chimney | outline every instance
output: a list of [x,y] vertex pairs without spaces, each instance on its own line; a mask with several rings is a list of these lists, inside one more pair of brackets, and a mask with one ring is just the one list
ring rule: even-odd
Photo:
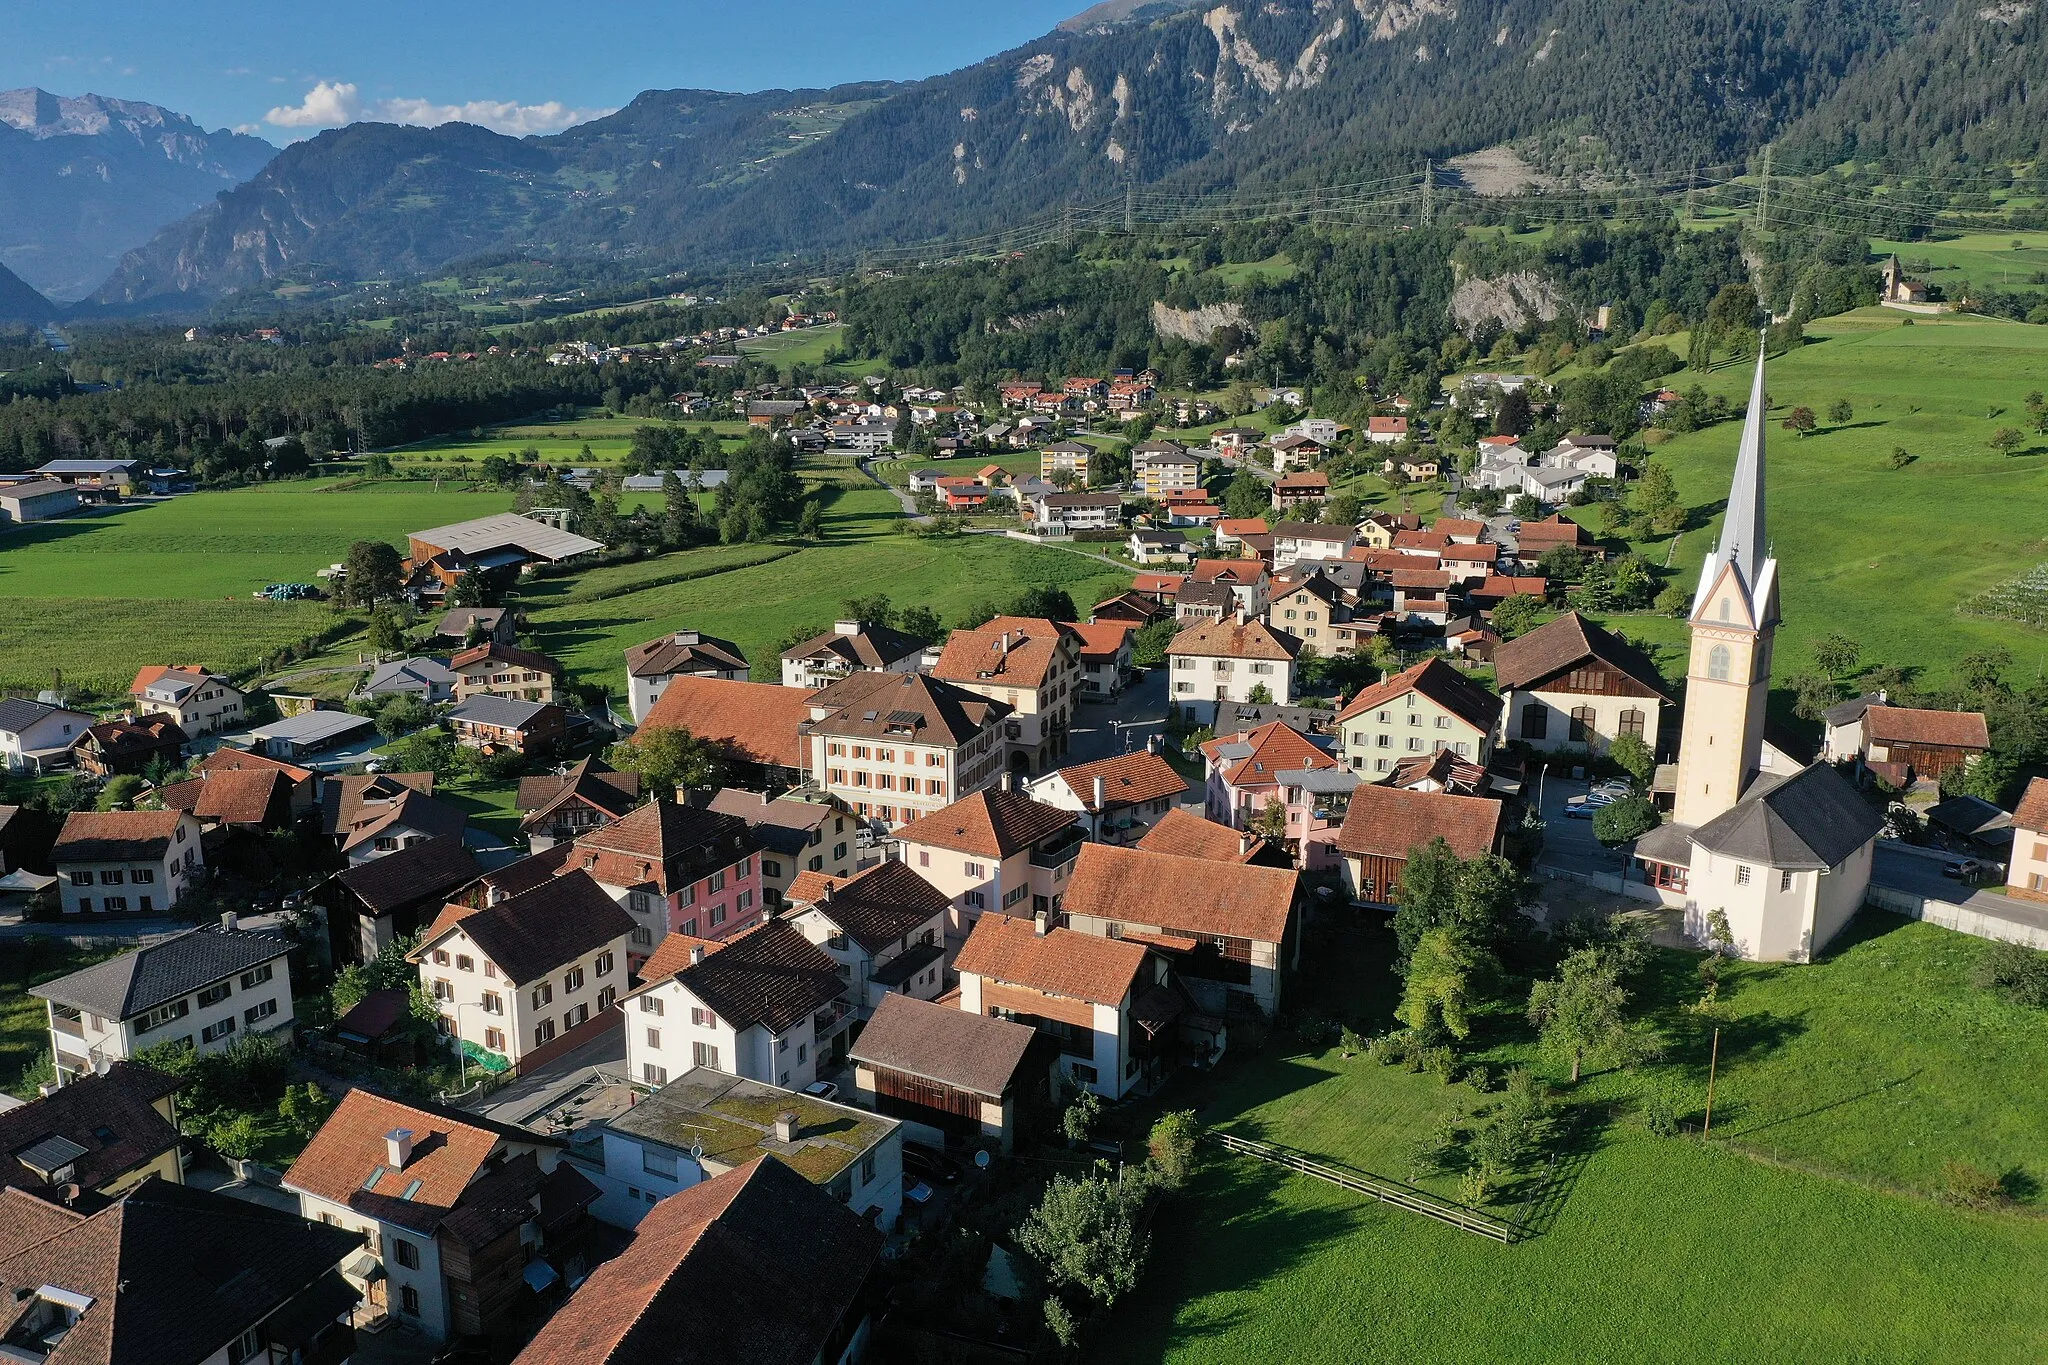
[[397,1128],[384,1135],[387,1146],[387,1163],[393,1170],[403,1170],[413,1153],[415,1133],[409,1129]]
[[1006,768],[1002,773],[1000,779],[1000,790],[1004,792],[1012,792],[1014,783],[1014,774]]
[[1006,630],[999,636],[999,644],[1002,655],[1006,657],[1009,651],[1010,641],[1010,632]]
[[693,945],[690,951],[690,965],[694,966],[702,963],[704,956],[704,948],[700,945]]
[[786,1144],[794,1143],[798,1135],[799,1119],[797,1113],[786,1111],[777,1115],[774,1120],[773,1130],[776,1141]]
[[1240,833],[1240,856],[1248,856],[1251,852],[1254,840],[1254,836],[1249,831]]
[[1105,781],[1102,776],[1098,775],[1093,778],[1092,802],[1094,808],[1099,814],[1105,807]]
[[1049,932],[1049,915],[1042,911],[1035,914],[1033,922],[1035,935],[1043,937]]
[[220,918],[220,928],[225,931],[234,931],[238,929],[238,914],[230,909],[221,913]]

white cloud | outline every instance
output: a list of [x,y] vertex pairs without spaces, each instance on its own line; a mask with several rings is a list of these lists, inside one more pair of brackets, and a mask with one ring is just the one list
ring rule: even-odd
[[396,98],[365,102],[354,83],[320,80],[299,103],[270,109],[265,120],[275,127],[316,129],[336,127],[356,121],[379,121],[430,127],[459,120],[513,136],[555,132],[615,111],[608,109],[573,108],[556,101],[527,105],[509,101],[478,100],[459,104],[439,104],[423,98]]
[[361,115],[362,108],[356,84],[323,81],[316,84],[306,95],[300,104],[275,107],[267,112],[266,121],[274,126],[293,128],[330,128],[356,121]]

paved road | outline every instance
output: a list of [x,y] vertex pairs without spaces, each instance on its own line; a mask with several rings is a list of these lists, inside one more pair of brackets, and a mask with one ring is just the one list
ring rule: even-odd
[[[56,922],[29,922],[22,918],[20,907],[27,898],[0,897],[0,941],[33,937],[59,938],[79,942],[100,940],[133,941],[138,945],[162,939],[198,926],[194,921],[160,917],[100,917],[85,919],[75,916]],[[281,918],[275,915],[241,915],[238,927],[251,930],[277,929],[281,926]]]
[[1930,856],[1926,853],[1910,851],[1893,841],[1880,840],[1876,846],[1871,879],[1875,885],[1961,906],[1988,916],[2048,932],[2048,906],[2018,900],[1983,889],[1973,889],[1941,873],[1943,863],[1950,855]]
[[1163,733],[1167,694],[1167,669],[1156,668],[1147,670],[1143,678],[1111,701],[1083,701],[1077,708],[1069,740],[1069,750],[1061,765],[1071,766],[1142,749],[1151,735]]

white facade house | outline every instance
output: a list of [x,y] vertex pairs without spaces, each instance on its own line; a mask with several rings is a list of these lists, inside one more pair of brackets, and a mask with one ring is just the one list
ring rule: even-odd
[[51,852],[59,882],[61,911],[66,917],[166,913],[206,876],[200,822],[190,811],[74,812],[68,815]]
[[1056,913],[1083,836],[1070,812],[1011,790],[983,791],[898,829],[897,850],[903,863],[947,898],[951,906],[949,932],[957,940],[967,934],[978,920],[991,912],[1012,917]]
[[543,1049],[563,1050],[614,1025],[609,1013],[628,986],[628,951],[634,920],[586,873],[576,870],[481,909],[447,905],[409,956],[441,1013],[441,1029],[473,1056],[485,1052],[517,1066]]
[[748,680],[750,665],[737,645],[695,631],[678,631],[626,650],[630,712],[636,725],[644,720],[655,702],[677,676],[689,676],[741,681]]
[[1301,646],[1294,636],[1275,631],[1260,620],[1202,621],[1177,634],[1167,650],[1172,705],[1199,724],[1212,723],[1218,702],[1288,702],[1293,698],[1296,655]]
[[644,965],[641,984],[623,1001],[628,1072],[634,1082],[658,1087],[696,1067],[799,1090],[817,1080],[820,1051],[840,1034],[851,1009],[840,998],[848,987],[833,959],[786,919],[777,919],[721,942],[671,935]]
[[773,1152],[845,1205],[885,1230],[894,1227],[900,1215],[904,1187],[901,1125],[891,1118],[714,1070],[690,1069],[641,1097],[625,1113],[605,1122],[599,1132],[601,1165],[592,1165],[579,1152],[577,1165],[603,1192],[591,1210],[599,1220],[623,1228],[635,1228],[651,1207],[668,1196],[743,1165],[766,1152]]
[[945,988],[945,935],[951,899],[900,861],[883,861],[848,879],[805,873],[792,885],[787,913],[791,923],[832,960],[844,984],[842,996],[860,1022],[868,1019],[884,997],[899,993],[926,1000],[936,999]]
[[240,726],[245,717],[244,692],[220,676],[197,669],[154,666],[141,669],[130,689],[139,713],[170,715],[187,736],[195,738]]
[[1546,753],[1566,749],[1601,752],[1625,734],[1642,739],[1653,755],[1657,752],[1662,708],[1667,699],[1660,676],[1642,652],[1574,612],[1570,612],[1496,648],[1496,678],[1503,700],[1497,739],[1503,743],[1519,741]]
[[16,698],[0,699],[0,768],[8,772],[39,772],[48,768],[70,764],[73,746],[96,721],[93,716],[60,706]]
[[839,620],[830,631],[786,649],[779,660],[782,686],[819,691],[855,672],[917,672],[923,660],[928,643],[884,625],[853,620]]
[[288,1031],[294,1017],[288,958],[294,944],[280,936],[239,930],[228,914],[221,925],[191,929],[30,989],[30,993],[45,1000],[58,1084],[95,1071],[102,1062],[132,1059],[139,1051],[167,1042],[183,1043],[204,1052],[220,1051],[242,1036]]

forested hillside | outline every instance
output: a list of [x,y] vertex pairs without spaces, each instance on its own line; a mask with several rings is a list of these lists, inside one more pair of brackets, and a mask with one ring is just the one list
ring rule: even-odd
[[[990,230],[1146,185],[1157,195],[1325,186],[1420,169],[1423,162],[1512,141],[1553,170],[1671,174],[1740,162],[1797,119],[1820,119],[1842,89],[1871,100],[1885,70],[1935,88],[1947,61],[1982,61],[1982,43],[1943,55],[1894,48],[1918,11],[1904,0],[1465,0],[1271,0],[1204,7],[1124,6],[957,72],[908,85],[727,96],[650,91],[620,113],[552,137],[516,141],[466,127],[419,130],[356,125],[291,149],[260,177],[133,254],[97,297],[113,306],[219,295],[288,279],[354,281],[426,272],[487,249],[630,261],[649,270],[806,258]],[[2034,20],[2005,23],[2021,48]],[[2002,123],[2025,126],[2024,103]]]

